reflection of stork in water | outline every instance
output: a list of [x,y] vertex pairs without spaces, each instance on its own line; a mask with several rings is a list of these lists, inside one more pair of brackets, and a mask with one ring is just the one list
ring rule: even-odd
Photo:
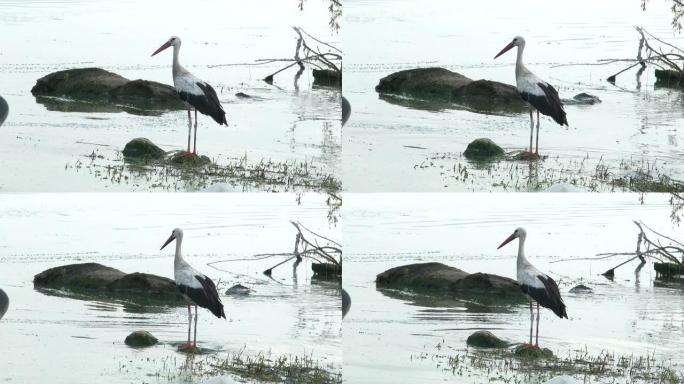
[[537,115],[537,123],[536,128],[537,132],[536,145],[534,154],[538,154],[538,141],[540,121],[539,117],[539,113],[552,117],[556,122],[562,126],[568,124],[567,118],[558,94],[555,88],[528,70],[523,63],[522,57],[525,46],[525,40],[521,36],[517,36],[495,56],[495,59],[514,47],[518,47],[515,72],[516,78],[517,90],[522,99],[528,104],[531,122],[530,147],[529,152],[532,153],[532,145],[534,129],[534,119],[533,114],[536,109]]
[[9,108],[8,104],[5,99],[1,96],[0,97],[0,126],[3,124],[7,117],[8,116]]
[[[529,301],[531,318],[530,339],[529,346],[538,346],[539,318],[540,320],[539,305],[551,309],[559,318],[567,318],[566,307],[561,297],[559,289],[556,283],[552,278],[535,268],[526,258],[524,254],[524,245],[526,238],[526,232],[524,228],[518,228],[496,249],[499,249],[508,243],[517,238],[519,239],[519,245],[517,261],[517,280],[523,292],[529,297]],[[535,343],[532,345],[534,320],[533,299],[537,304],[537,326]]]
[[[174,263],[174,277],[177,288],[186,300],[188,307],[188,343],[180,348],[196,347],[197,325],[197,306],[209,309],[216,317],[225,319],[225,313],[215,285],[211,279],[203,274],[197,271],[184,260],[181,254],[181,248],[183,237],[183,231],[177,227],[160,249],[162,249],[176,239],[176,247]],[[192,319],[191,305],[195,305],[195,323],[194,340],[191,345],[191,338],[190,340]]]
[[0,319],[3,319],[2,318],[7,311],[9,304],[9,298],[5,292],[1,289],[0,290]]

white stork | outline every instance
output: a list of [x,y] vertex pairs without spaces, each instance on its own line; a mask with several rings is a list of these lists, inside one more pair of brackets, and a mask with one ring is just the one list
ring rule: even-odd
[[[181,248],[183,237],[183,231],[179,228],[175,228],[168,240],[161,246],[160,251],[162,249],[174,240],[176,240],[176,246],[174,264],[174,276],[176,285],[179,290],[187,302],[188,308],[188,341],[186,345],[181,346],[181,350],[192,346],[196,348],[197,322],[197,306],[209,309],[216,317],[225,319],[225,313],[215,285],[210,278],[196,270],[184,260],[181,254]],[[195,305],[195,319],[194,340],[192,344],[190,339],[192,318],[191,305]]]
[[172,36],[169,40],[156,50],[152,55],[153,56],[171,46],[173,46],[173,63],[172,72],[175,89],[188,108],[188,153],[190,153],[190,143],[192,128],[192,123],[191,112],[194,108],[195,114],[195,131],[193,149],[191,153],[196,155],[197,123],[197,111],[212,117],[218,124],[227,126],[226,114],[222,106],[214,89],[207,83],[201,80],[193,75],[179,64],[179,53],[181,42],[180,37]]
[[527,260],[524,254],[524,245],[526,238],[526,232],[524,228],[519,227],[505,240],[499,246],[497,250],[518,237],[519,245],[517,260],[517,280],[522,290],[530,299],[529,303],[530,307],[531,320],[530,333],[530,341],[529,345],[532,346],[532,342],[534,319],[534,313],[532,300],[536,301],[537,305],[537,322],[536,337],[534,346],[538,346],[538,341],[539,321],[540,317],[539,310],[539,305],[551,309],[559,318],[567,318],[566,307],[561,297],[557,283],[550,277],[537,269]]
[[538,77],[526,68],[522,59],[525,43],[524,37],[516,36],[512,41],[497,54],[494,58],[495,59],[514,47],[518,47],[515,73],[516,77],[517,90],[522,99],[528,104],[531,122],[530,145],[530,155],[532,152],[532,146],[534,126],[534,121],[533,114],[536,109],[537,115],[537,130],[536,145],[534,154],[538,154],[538,141],[540,121],[539,113],[549,116],[555,121],[562,126],[568,126],[568,121],[557,91],[553,86]]

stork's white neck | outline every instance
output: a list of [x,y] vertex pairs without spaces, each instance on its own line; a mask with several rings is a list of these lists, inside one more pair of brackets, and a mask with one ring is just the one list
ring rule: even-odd
[[176,240],[176,247],[174,263],[174,267],[176,268],[181,264],[185,262],[181,254],[182,238],[182,236],[178,236]]
[[[520,76],[522,73],[526,71],[526,68],[523,63],[523,52],[525,47],[524,43],[517,47],[516,71],[516,76]],[[520,245],[521,244],[525,241],[520,241]]]
[[523,235],[519,237],[519,242],[517,262],[517,269],[520,270],[524,268],[527,264],[529,264],[525,256],[524,248],[524,244],[526,239],[526,235]]
[[[179,59],[179,54],[180,46],[174,44],[173,49],[173,61],[172,72],[174,77],[175,77],[179,74],[182,67],[180,66]],[[179,247],[180,245],[180,241],[177,241],[177,249],[181,249]]]

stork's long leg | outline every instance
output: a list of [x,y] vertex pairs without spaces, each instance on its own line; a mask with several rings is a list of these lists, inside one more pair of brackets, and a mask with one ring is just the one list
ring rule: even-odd
[[197,320],[198,316],[197,311],[197,307],[195,304],[195,321],[194,338],[193,347],[196,347],[196,343],[197,327]]
[[529,302],[531,318],[530,331],[530,340],[529,344],[532,345],[533,335],[534,316],[533,305],[531,297]]
[[193,150],[193,154],[196,154],[196,150],[197,132],[197,126],[198,128],[197,121],[197,109],[195,109],[195,124],[194,126],[195,130]]
[[188,135],[188,145],[187,152],[190,152],[191,149],[190,144],[191,140],[192,124],[191,111],[192,110],[188,109],[188,130],[189,128]]
[[531,125],[530,139],[530,143],[529,150],[531,154],[532,152],[533,136],[534,130],[534,126],[533,109],[530,107],[529,111],[530,115]]
[[539,135],[540,121],[540,117],[538,109],[537,111],[537,115],[536,134],[536,141],[535,154],[538,154],[538,147]]
[[191,341],[191,330],[192,318],[191,307],[189,303],[188,306],[188,336],[187,345],[190,345]]
[[538,342],[539,324],[540,314],[539,309],[539,304],[537,301],[537,318],[536,333],[535,346],[538,347]]

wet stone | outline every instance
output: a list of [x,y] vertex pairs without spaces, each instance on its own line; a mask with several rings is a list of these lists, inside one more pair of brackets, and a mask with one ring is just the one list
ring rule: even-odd
[[550,349],[546,348],[542,348],[528,345],[520,345],[516,347],[514,352],[515,356],[522,358],[531,359],[537,359],[550,358],[555,357],[553,353]]
[[480,138],[469,143],[463,154],[467,159],[472,160],[479,161],[492,160],[504,155],[504,150],[490,139],[486,138]]
[[237,284],[227,289],[225,293],[227,295],[241,296],[245,296],[250,294],[253,293],[253,290],[240,284]]
[[122,152],[127,159],[160,159],[165,156],[166,152],[146,138],[135,138],[126,144]]
[[128,335],[125,340],[125,344],[131,347],[137,348],[146,347],[152,346],[158,343],[158,339],[151,334],[147,331],[135,331]]
[[593,293],[593,290],[589,287],[586,286],[582,284],[580,284],[568,290],[570,293],[579,294],[589,294]]
[[468,337],[466,342],[468,346],[483,348],[505,348],[511,344],[499,338],[492,333],[488,331],[476,331]]
[[591,105],[599,103],[601,103],[601,101],[599,97],[586,93],[581,93],[576,95],[572,98],[579,104],[584,104]]
[[200,155],[179,151],[180,152],[173,153],[168,160],[168,162],[174,165],[186,167],[198,167],[208,165],[212,163],[210,158],[204,155]]

